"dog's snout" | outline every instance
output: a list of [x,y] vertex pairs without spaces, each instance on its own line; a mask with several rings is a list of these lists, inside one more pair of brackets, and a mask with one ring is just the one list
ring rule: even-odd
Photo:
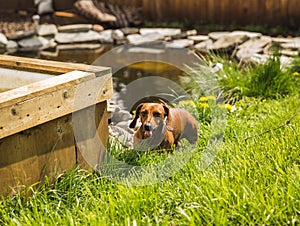
[[144,129],[147,131],[152,131],[152,125],[150,123],[146,123],[144,126]]

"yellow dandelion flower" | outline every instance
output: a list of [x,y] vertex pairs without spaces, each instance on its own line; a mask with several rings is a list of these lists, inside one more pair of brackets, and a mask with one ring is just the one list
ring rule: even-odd
[[233,107],[231,107],[233,106],[229,104],[225,104],[224,107],[226,109],[231,112]]
[[200,106],[201,108],[206,109],[210,108],[209,104],[205,103],[201,103]]
[[199,98],[199,101],[202,102],[207,102],[208,100],[209,99],[205,96],[203,96]]
[[297,72],[293,72],[292,75],[293,76],[300,76],[300,73],[296,71]]
[[225,109],[229,112],[233,112],[237,109],[236,108],[234,105],[228,104],[219,104],[221,105],[217,105],[222,109]]

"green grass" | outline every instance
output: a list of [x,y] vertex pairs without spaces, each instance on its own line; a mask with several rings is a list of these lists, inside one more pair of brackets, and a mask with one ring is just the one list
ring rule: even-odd
[[[208,77],[212,78],[213,82],[209,85],[211,90],[218,90],[221,92],[224,100],[229,103],[234,103],[243,97],[270,98],[284,97],[286,95],[296,95],[300,93],[300,58],[295,58],[291,65],[281,65],[279,56],[273,55],[267,62],[260,64],[251,64],[241,65],[234,60],[230,60],[217,56],[212,56],[212,60],[204,60],[205,65],[209,65],[213,63],[220,63],[223,65],[223,69],[214,74],[210,74],[199,65],[199,69],[191,69],[193,74],[199,75],[199,80],[205,80],[200,82],[207,84],[208,82]],[[191,89],[195,89],[195,85],[191,85]],[[215,91],[210,91],[210,92],[215,94]]]
[[[60,175],[54,183],[47,182],[38,189],[28,188],[15,196],[3,198],[0,202],[0,225],[300,225],[300,100],[299,91],[271,96],[265,96],[268,92],[262,92],[258,95],[247,95],[241,88],[233,102],[236,108],[235,112],[225,112],[226,124],[220,124],[224,133],[221,142],[212,149],[208,147],[215,126],[211,116],[205,114],[205,120],[199,121],[199,144],[196,150],[185,149],[177,151],[170,157],[165,153],[152,151],[146,152],[130,151],[112,142],[111,154],[117,159],[138,167],[148,167],[155,170],[155,164],[160,164],[159,174],[171,173],[171,176],[158,181],[151,175],[136,174],[134,180],[142,184],[153,183],[142,186],[132,186],[125,177],[120,177],[118,183],[115,178],[110,178],[104,170],[99,173],[87,172],[75,168],[67,173]],[[223,92],[228,94],[236,87],[245,87],[243,78],[238,79],[240,75],[246,69],[240,69],[234,64],[229,63],[224,66],[224,72],[232,71],[225,77],[238,78],[223,84]],[[199,115],[203,117],[200,99],[195,106]],[[216,157],[206,164],[204,159],[211,154]],[[253,67],[253,76],[263,76],[255,73],[261,70]],[[186,162],[179,162],[186,156],[192,157]],[[277,93],[278,89],[273,88],[271,93]],[[278,68],[272,72],[278,72]],[[213,112],[211,108],[209,115]]]
[[[163,181],[152,185],[142,186],[133,186],[117,183],[105,177],[92,173],[88,173],[75,169],[68,173],[60,176],[53,184],[45,184],[26,199],[22,194],[3,199],[0,203],[0,225],[7,225],[100,225],[132,225],[135,220],[138,225],[194,225],[209,224],[224,225],[249,224],[258,225],[289,224],[294,225],[300,223],[300,160],[299,156],[300,144],[300,119],[299,110],[300,102],[299,95],[277,99],[260,100],[253,98],[244,98],[236,103],[237,110],[227,116],[227,125],[223,142],[218,154],[210,166],[204,169],[201,163],[206,142],[200,142],[199,151],[193,154],[191,159],[178,173]],[[145,165],[145,157],[149,162],[165,160],[166,156],[153,153],[142,157],[142,162],[135,160],[136,165]],[[207,140],[210,128],[208,126],[201,128],[200,139]],[[288,124],[279,129],[272,129],[284,124],[294,113],[298,114]],[[255,136],[270,129],[265,135]]]

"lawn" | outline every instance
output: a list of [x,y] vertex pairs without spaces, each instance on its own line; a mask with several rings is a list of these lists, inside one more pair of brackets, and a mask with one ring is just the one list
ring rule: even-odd
[[[27,188],[23,192],[12,197],[3,198],[0,202],[0,225],[7,225],[264,225],[300,225],[300,109],[299,68],[296,64],[287,69],[280,69],[277,61],[274,59],[262,66],[253,66],[242,69],[238,68],[237,64],[225,63],[223,71],[227,76],[217,75],[227,106],[236,107],[234,111],[225,110],[226,125],[224,124],[222,137],[214,157],[210,163],[206,165],[202,161],[209,150],[208,146],[213,124],[209,113],[210,102],[205,106],[205,98],[196,101],[197,114],[202,117],[200,121],[199,144],[196,150],[185,149],[176,152],[170,157],[164,153],[149,152],[145,153],[131,152],[112,145],[112,153],[117,158],[139,166],[150,166],[170,158],[191,153],[190,158],[177,172],[159,182],[141,186],[134,186],[124,180],[122,184],[112,180],[104,173],[85,172],[76,168],[69,172],[60,176],[54,183],[46,183],[38,189]],[[268,86],[263,86],[262,81],[269,81]],[[31,195],[26,197],[25,193],[30,191]],[[239,74],[248,75],[247,79]]]

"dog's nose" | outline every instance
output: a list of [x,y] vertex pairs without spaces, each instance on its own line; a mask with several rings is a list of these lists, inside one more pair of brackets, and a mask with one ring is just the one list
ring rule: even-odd
[[146,123],[144,126],[144,129],[147,131],[152,131],[152,125],[150,123]]

